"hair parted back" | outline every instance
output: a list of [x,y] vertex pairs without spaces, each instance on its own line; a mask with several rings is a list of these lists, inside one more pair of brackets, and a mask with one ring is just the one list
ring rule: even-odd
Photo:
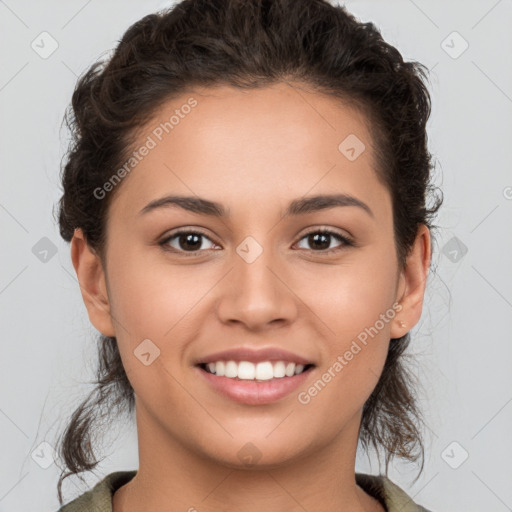
[[[405,62],[397,49],[385,42],[373,23],[362,23],[340,6],[321,0],[184,0],[169,9],[145,16],[126,31],[112,55],[106,60],[97,62],[79,78],[65,118],[72,137],[61,174],[63,194],[59,202],[58,218],[61,236],[69,243],[76,228],[82,228],[88,244],[105,260],[106,217],[113,195],[122,191],[122,183],[99,202],[93,191],[104,184],[121,165],[132,148],[137,130],[149,120],[163,103],[195,86],[226,85],[250,89],[291,81],[354,106],[365,114],[375,147],[378,176],[391,193],[396,248],[399,264],[403,266],[421,223],[427,225],[431,231],[436,227],[431,222],[442,203],[442,194],[429,209],[427,199],[436,188],[431,183],[432,158],[427,147],[426,127],[431,107],[430,96],[424,82],[426,67],[416,62]],[[392,340],[383,372],[373,392],[364,406],[359,440],[366,451],[371,446],[385,452],[386,474],[390,460],[395,456],[414,462],[421,458],[420,474],[425,460],[421,430],[422,416],[414,395],[415,377],[404,364],[410,337],[408,332],[404,337]],[[115,338],[100,335],[98,340],[99,362],[95,387],[74,412],[58,443],[58,453],[65,466],[58,483],[58,497],[62,505],[62,481],[69,476],[92,470],[98,464],[91,441],[97,434],[96,424],[114,411],[134,412],[134,393],[123,367]]]

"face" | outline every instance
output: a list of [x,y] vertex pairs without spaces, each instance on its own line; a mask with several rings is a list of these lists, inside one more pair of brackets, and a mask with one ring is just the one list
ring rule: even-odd
[[[240,467],[252,456],[262,466],[284,463],[333,447],[337,440],[357,437],[362,408],[380,378],[391,338],[403,336],[417,317],[404,299],[408,276],[399,269],[395,248],[390,194],[377,177],[370,136],[362,114],[329,97],[281,84],[268,88],[243,92],[226,86],[197,90],[166,103],[138,135],[136,164],[117,186],[108,216],[106,262],[99,275],[99,292],[104,289],[106,308],[88,305],[90,319],[103,334],[116,336],[125,369],[135,392],[139,425],[158,438],[223,465]],[[405,330],[398,326],[403,318],[409,323]]]

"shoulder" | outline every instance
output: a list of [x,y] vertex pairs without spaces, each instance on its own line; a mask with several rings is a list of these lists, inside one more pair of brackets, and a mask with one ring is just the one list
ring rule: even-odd
[[119,471],[111,473],[106,476],[91,489],[79,496],[69,503],[61,507],[57,512],[112,512],[112,497],[116,490],[133,478],[137,472],[135,469],[130,471]]
[[377,499],[385,506],[388,512],[433,512],[418,504],[403,490],[384,475],[372,475],[360,473],[356,473],[356,482],[363,490]]

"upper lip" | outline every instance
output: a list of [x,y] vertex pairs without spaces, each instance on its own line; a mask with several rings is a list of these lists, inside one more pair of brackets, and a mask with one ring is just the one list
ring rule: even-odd
[[245,347],[241,347],[218,352],[205,356],[197,360],[196,364],[206,364],[211,362],[224,361],[246,361],[255,363],[267,361],[283,361],[306,365],[309,364],[314,364],[312,361],[286,350],[272,347],[260,349],[253,349]]

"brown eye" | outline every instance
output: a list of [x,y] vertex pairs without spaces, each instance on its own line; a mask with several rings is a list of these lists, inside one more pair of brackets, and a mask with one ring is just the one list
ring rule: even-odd
[[204,248],[204,239],[208,240],[213,246],[215,245],[205,234],[195,231],[181,231],[173,234],[162,241],[160,245],[166,249],[178,252],[184,252],[193,253],[201,250],[208,249],[208,247]]
[[[318,231],[313,231],[305,235],[301,240],[306,240],[312,251],[328,253],[335,251],[340,250],[345,246],[353,245],[350,240],[336,232],[325,230]],[[333,239],[337,240],[342,243],[335,247],[331,246]]]

